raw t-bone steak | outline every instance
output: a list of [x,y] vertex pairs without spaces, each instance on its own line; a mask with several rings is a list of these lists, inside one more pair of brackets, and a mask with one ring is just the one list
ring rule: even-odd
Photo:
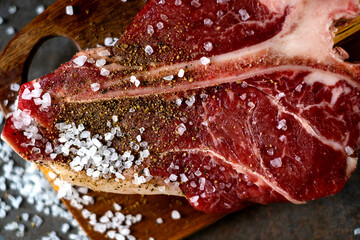
[[123,193],[168,194],[185,196],[195,208],[208,212],[228,212],[237,210],[251,203],[266,203],[280,201],[300,203],[339,192],[356,167],[360,132],[360,66],[343,62],[347,55],[341,48],[333,49],[333,23],[335,19],[356,17],[359,11],[358,0],[150,0],[139,13],[115,46],[92,49],[81,52],[53,73],[21,86],[17,110],[7,120],[2,137],[25,159],[42,163],[54,169],[67,180],[99,190]]

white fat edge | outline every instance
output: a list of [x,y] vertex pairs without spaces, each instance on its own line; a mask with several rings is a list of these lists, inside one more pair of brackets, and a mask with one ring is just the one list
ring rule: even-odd
[[338,99],[344,92],[343,88],[342,87],[339,87],[332,89],[331,94],[332,92],[331,102],[330,100],[330,105],[332,105],[332,106],[336,103]]
[[[294,57],[299,56],[305,58],[311,58],[315,59],[319,62],[333,62],[334,60],[343,62],[333,50],[333,34],[330,29],[335,19],[356,17],[357,12],[346,11],[345,7],[351,4],[359,4],[352,0],[334,0],[330,1],[316,0],[311,1],[298,1],[295,8],[291,9],[294,10],[288,15],[282,31],[276,37],[278,40],[272,49],[275,49],[282,55],[290,57]],[[276,4],[280,6],[283,4],[284,0],[283,0]],[[263,2],[272,2],[268,0],[263,0]]]
[[208,150],[199,148],[196,148],[192,149],[182,149],[178,151],[174,150],[161,153],[160,157],[170,152],[181,152],[198,153],[196,152],[206,153],[220,159],[224,162],[228,164],[237,172],[246,175],[251,176],[257,179],[255,182],[251,182],[253,183],[260,187],[263,186],[267,186],[271,188],[278,193],[284,197],[290,202],[297,204],[301,204],[305,203],[304,201],[300,201],[293,198],[284,190],[280,187],[278,186],[276,181],[271,179],[271,180],[266,179],[265,176],[253,171],[254,170],[250,169],[246,166],[240,163],[234,163],[226,159],[226,158],[219,154],[211,150]]
[[[162,94],[175,92],[180,91],[185,91],[193,89],[216,86],[223,83],[229,83],[243,80],[254,76],[255,75],[260,75],[274,72],[279,71],[287,71],[291,69],[296,72],[297,71],[315,71],[311,67],[295,65],[285,65],[283,66],[272,67],[266,68],[253,68],[252,71],[239,74],[235,74],[232,76],[223,77],[219,74],[218,78],[212,79],[207,78],[207,80],[199,81],[198,82],[186,83],[172,87],[166,86],[159,88],[158,86],[152,87],[145,87],[130,89],[126,91],[126,94],[122,92],[116,91],[111,92],[109,91],[104,94],[97,93],[99,94],[87,95],[88,99],[77,99],[77,96],[66,96],[64,101],[69,102],[90,102],[95,99],[100,100],[110,100],[115,98],[132,97],[136,98],[140,96],[147,96],[155,94]],[[345,81],[352,86],[360,88],[360,84],[356,83],[353,79],[343,76],[342,77]],[[114,78],[114,81],[108,81],[104,82],[103,88],[107,88],[113,85],[111,82],[116,82]],[[331,74],[321,70],[315,69],[316,72],[321,72],[324,74]],[[169,69],[173,66],[168,66]],[[332,74],[335,76],[337,74]]]
[[340,81],[340,79],[337,75],[322,71],[317,71],[316,69],[316,71],[311,73],[304,77],[304,78],[303,82],[307,84],[308,85],[312,85],[317,82],[327,86],[332,86],[336,85],[336,83]]
[[348,156],[346,159],[347,166],[346,167],[346,175],[349,179],[350,177],[352,172],[356,169],[357,163],[357,157],[352,157]]

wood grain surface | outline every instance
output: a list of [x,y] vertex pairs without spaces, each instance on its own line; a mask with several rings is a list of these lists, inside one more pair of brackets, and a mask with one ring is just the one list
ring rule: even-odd
[[[11,83],[17,83],[26,82],[27,73],[31,60],[37,49],[45,40],[55,36],[64,36],[73,40],[80,50],[86,48],[95,47],[97,43],[102,43],[105,37],[119,37],[146,1],[142,0],[129,0],[125,3],[118,0],[111,1],[97,0],[58,0],[17,34],[11,42],[5,47],[0,56],[0,106],[4,112],[8,114],[10,104],[15,101],[16,95],[9,88]],[[143,220],[132,227],[133,235],[140,239],[147,239],[152,236],[156,239],[181,239],[216,221],[221,218],[224,214],[205,214],[193,209],[184,198],[165,196],[120,195],[93,191],[88,194],[94,197],[96,204],[87,208],[100,216],[112,207],[114,201],[121,205],[126,213],[136,214],[140,212],[143,216]],[[360,48],[349,43],[348,39],[353,39],[356,31],[360,29],[359,19],[355,19],[349,23],[339,22],[338,31],[334,41],[339,45],[350,51],[350,57]],[[79,211],[71,206],[68,201],[64,201],[66,205],[91,239],[105,239],[105,235],[95,232],[85,219],[83,219]],[[173,209],[178,210],[183,217],[179,220],[172,220],[170,214]],[[64,14],[66,5],[73,5],[75,15],[71,16]],[[159,217],[164,218],[164,224],[157,225],[155,220]],[[5,107],[3,99],[10,99],[9,103]],[[44,166],[41,170],[47,175],[48,171]]]

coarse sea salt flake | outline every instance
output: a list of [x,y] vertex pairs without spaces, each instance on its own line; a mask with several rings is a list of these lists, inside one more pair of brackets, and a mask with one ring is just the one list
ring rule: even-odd
[[67,15],[73,15],[74,14],[73,7],[71,6],[66,6],[65,11]]
[[78,58],[73,59],[73,62],[79,66],[83,66],[85,63],[87,59],[87,57],[83,55],[81,56],[76,57]]
[[101,70],[100,75],[104,76],[108,76],[110,73],[110,71],[104,68],[101,68]]
[[180,69],[178,73],[178,77],[181,78],[183,77],[185,73],[184,69]]
[[184,134],[184,133],[187,129],[186,126],[182,123],[178,125],[176,130],[177,132],[180,136]]
[[96,92],[97,91],[100,89],[100,84],[98,83],[92,83],[91,86],[92,91]]
[[163,223],[163,219],[161,218],[157,218],[156,221],[157,224],[162,224]]
[[211,19],[207,18],[205,19],[204,20],[204,25],[208,26],[212,26],[213,25],[213,21]]
[[154,29],[152,25],[148,25],[147,28],[147,33],[150,35],[154,34]]
[[163,78],[163,79],[167,81],[171,81],[174,77],[173,75],[170,75]]
[[19,91],[20,87],[20,85],[16,83],[12,83],[10,86],[10,90],[15,91],[15,92]]
[[149,55],[150,55],[154,52],[152,47],[149,45],[148,44],[145,48],[145,52]]
[[98,55],[102,57],[106,56],[110,56],[111,55],[109,51],[107,50],[103,50],[99,52],[98,51]]
[[200,60],[203,65],[208,65],[209,64],[211,60],[210,59],[206,57],[202,57]]
[[177,6],[180,6],[182,3],[182,1],[180,0],[175,0],[174,4]]
[[250,17],[248,13],[245,9],[241,9],[237,12],[239,12],[241,20],[244,21],[248,20]]
[[162,22],[158,22],[156,25],[158,29],[160,29],[164,28],[164,24]]
[[205,42],[204,45],[204,49],[209,52],[210,51],[213,49],[213,44],[210,42]]
[[106,60],[104,59],[98,59],[96,62],[96,66],[99,67],[101,67],[105,65],[106,64]]
[[276,158],[270,161],[270,165],[275,168],[278,168],[282,166],[282,162],[281,158]]
[[176,210],[173,210],[171,213],[171,215],[172,219],[177,220],[181,218],[180,212]]

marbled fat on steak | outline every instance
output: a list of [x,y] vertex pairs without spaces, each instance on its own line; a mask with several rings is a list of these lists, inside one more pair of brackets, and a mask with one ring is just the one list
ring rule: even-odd
[[45,163],[66,164],[71,171],[94,180],[113,180],[119,193],[128,181],[135,188],[147,185],[139,192],[148,194],[155,193],[182,195],[197,209],[207,212],[231,212],[253,203],[263,204],[280,201],[300,203],[339,192],[356,167],[359,146],[360,126],[360,65],[343,62],[347,54],[340,49],[333,49],[333,21],[342,18],[354,18],[359,12],[358,0],[210,0],[150,0],[139,13],[115,46],[87,50],[79,53],[53,73],[22,85],[19,95],[18,109],[7,120],[2,136],[24,159]]

